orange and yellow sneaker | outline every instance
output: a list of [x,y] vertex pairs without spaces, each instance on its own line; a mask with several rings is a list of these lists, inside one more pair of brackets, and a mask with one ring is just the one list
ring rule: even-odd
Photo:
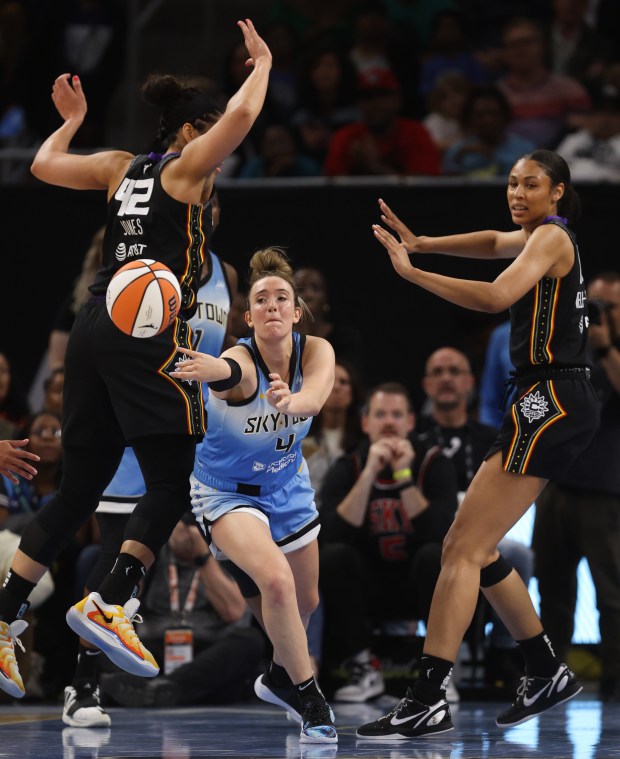
[[83,638],[99,648],[121,669],[138,676],[153,677],[158,674],[159,668],[153,656],[141,643],[134,629],[133,622],[142,622],[142,618],[137,613],[140,601],[131,598],[124,606],[110,605],[104,603],[99,593],[93,592],[68,610],[66,617],[67,622],[71,629]]
[[12,697],[21,698],[25,695],[25,690],[16,659],[14,643],[17,643],[23,652],[24,648],[18,637],[29,626],[25,620],[17,620],[9,624],[0,620],[0,688]]

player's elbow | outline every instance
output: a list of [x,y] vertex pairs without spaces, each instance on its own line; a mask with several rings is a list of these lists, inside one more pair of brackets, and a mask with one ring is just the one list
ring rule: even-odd
[[495,314],[503,312],[511,306],[514,299],[510,298],[509,294],[505,292],[501,289],[491,285],[486,293],[482,310],[488,313]]
[[44,161],[41,161],[41,159],[35,156],[35,158],[32,163],[30,167],[30,173],[38,179],[43,179],[44,165]]

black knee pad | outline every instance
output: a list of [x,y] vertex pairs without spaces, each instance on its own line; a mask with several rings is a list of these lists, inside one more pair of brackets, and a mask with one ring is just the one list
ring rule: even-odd
[[487,588],[497,584],[507,577],[509,575],[513,568],[507,560],[500,554],[497,560],[483,568],[480,573],[480,588]]

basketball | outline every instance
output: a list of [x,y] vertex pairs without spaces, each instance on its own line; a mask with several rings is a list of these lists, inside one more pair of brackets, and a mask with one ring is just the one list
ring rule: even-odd
[[114,324],[127,335],[140,338],[152,337],[164,331],[175,319],[179,311],[181,302],[181,292],[177,278],[166,265],[151,259],[142,259],[129,262],[119,269],[112,278],[107,288],[106,299],[107,310]]

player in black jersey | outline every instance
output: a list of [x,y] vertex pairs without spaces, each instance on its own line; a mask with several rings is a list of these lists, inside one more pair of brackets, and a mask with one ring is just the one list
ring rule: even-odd
[[[65,362],[63,440],[63,475],[59,493],[38,512],[26,530],[0,593],[0,688],[17,698],[25,693],[14,655],[14,642],[26,625],[19,618],[27,607],[26,598],[62,548],[91,515],[118,466],[127,443],[134,448],[147,488],[131,516],[117,561],[98,589],[69,610],[67,619],[73,629],[129,672],[154,677],[160,669],[151,655],[141,644],[131,623],[139,604],[131,595],[190,503],[189,478],[193,467],[196,443],[204,434],[204,412],[201,385],[170,377],[182,348],[190,347],[191,331],[186,320],[193,314],[210,223],[213,183],[222,161],[243,141],[263,107],[271,66],[271,52],[249,20],[238,21],[253,70],[223,112],[208,95],[171,76],[151,76],[142,90],[147,101],[163,108],[158,136],[165,154],[138,155],[120,151],[105,151],[86,156],[69,152],[69,146],[86,115],[87,105],[78,76],[60,75],[53,85],[52,99],[64,123],[42,143],[32,165],[33,175],[47,183],[80,190],[95,189],[107,191],[108,207],[102,266],[91,288],[91,300],[81,308],[70,335]],[[146,339],[130,338],[115,327],[106,311],[105,292],[111,277],[129,258],[143,256],[164,262],[178,277],[182,292],[181,316],[160,335]]]
[[[585,292],[575,237],[565,224],[577,214],[579,205],[566,162],[557,153],[539,149],[518,160],[509,174],[507,197],[512,219],[521,229],[511,232],[485,231],[435,238],[415,236],[380,199],[381,221],[396,233],[398,239],[381,225],[373,225],[374,236],[385,246],[395,269],[402,277],[451,302],[470,309],[495,313],[511,308],[511,358],[516,370],[514,381],[518,393],[506,415],[498,437],[473,480],[444,543],[441,572],[433,597],[418,681],[390,714],[358,729],[357,735],[363,739],[392,740],[444,732],[453,728],[445,691],[461,640],[471,620],[480,587],[521,648],[527,670],[512,706],[495,720],[499,727],[514,726],[576,695],[582,688],[571,671],[557,660],[522,580],[497,550],[498,543],[536,499],[549,480],[569,467],[587,446],[598,427],[599,405],[589,381]],[[514,260],[493,282],[468,281],[431,273],[412,266],[408,254],[422,252]]]

